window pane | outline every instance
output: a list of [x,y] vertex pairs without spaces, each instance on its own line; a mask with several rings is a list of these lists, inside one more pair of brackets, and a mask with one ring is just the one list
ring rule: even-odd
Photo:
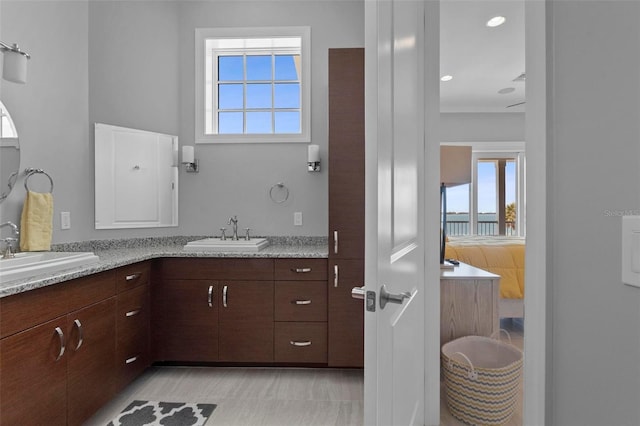
[[507,160],[505,170],[505,231],[506,235],[517,235],[516,221],[517,216],[516,193],[516,164],[515,160]]
[[220,56],[218,59],[218,81],[236,81],[243,80],[243,56]]
[[275,85],[275,108],[300,108],[300,92],[298,83],[280,83]]
[[271,112],[247,112],[247,128],[246,133],[272,133],[271,124]]
[[247,65],[247,80],[271,80],[272,71],[271,60],[271,56],[255,56],[251,55],[246,57]]
[[493,160],[478,161],[477,166],[477,188],[477,234],[482,235],[497,235],[499,232],[497,219],[497,195],[496,191],[497,179],[497,162]]
[[243,109],[243,84],[219,84],[218,101],[218,109]]
[[271,108],[272,104],[271,93],[271,84],[247,84],[247,108]]
[[220,112],[218,115],[218,129],[220,134],[243,134],[243,112]]
[[300,112],[275,112],[275,133],[301,133]]
[[300,55],[277,55],[275,58],[275,80],[299,80],[298,73],[296,69],[296,62],[300,65]]
[[447,209],[447,229],[446,236],[467,235],[471,234],[469,227],[469,210],[470,188],[470,184],[465,184],[446,189]]

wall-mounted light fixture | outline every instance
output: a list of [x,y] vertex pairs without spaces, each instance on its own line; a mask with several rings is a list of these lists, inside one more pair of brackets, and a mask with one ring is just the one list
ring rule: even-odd
[[9,45],[1,41],[0,42],[0,51],[4,54],[2,79],[21,84],[25,84],[27,76],[27,60],[30,59],[30,55],[19,48],[17,44]]
[[308,172],[320,172],[320,161],[319,146],[312,144],[308,146]]
[[182,146],[182,162],[185,166],[185,171],[188,173],[197,173],[199,170],[198,160],[194,156],[194,146]]

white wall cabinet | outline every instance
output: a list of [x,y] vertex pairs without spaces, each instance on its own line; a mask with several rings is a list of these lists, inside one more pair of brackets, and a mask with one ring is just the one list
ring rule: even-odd
[[178,226],[178,137],[169,135],[96,123],[95,128],[95,229],[102,229],[167,227]]

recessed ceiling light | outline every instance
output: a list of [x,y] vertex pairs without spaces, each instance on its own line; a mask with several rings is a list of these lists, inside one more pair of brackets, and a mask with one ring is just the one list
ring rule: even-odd
[[506,20],[506,18],[502,16],[496,16],[487,21],[486,26],[489,27],[496,27],[503,24]]
[[445,75],[441,77],[441,81],[444,82],[451,81],[453,78],[453,76],[449,75]]
[[506,88],[501,89],[497,92],[500,94],[506,94],[511,93],[515,91],[515,88],[511,87],[508,87]]

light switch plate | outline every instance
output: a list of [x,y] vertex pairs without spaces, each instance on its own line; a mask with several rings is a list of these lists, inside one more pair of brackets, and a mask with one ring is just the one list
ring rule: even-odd
[[61,229],[63,230],[70,229],[71,225],[70,212],[62,212],[60,213],[61,223]]
[[640,216],[623,216],[622,219],[622,271],[622,280],[625,284],[637,287],[640,287]]
[[302,226],[303,222],[302,217],[302,212],[294,212],[294,226]]

